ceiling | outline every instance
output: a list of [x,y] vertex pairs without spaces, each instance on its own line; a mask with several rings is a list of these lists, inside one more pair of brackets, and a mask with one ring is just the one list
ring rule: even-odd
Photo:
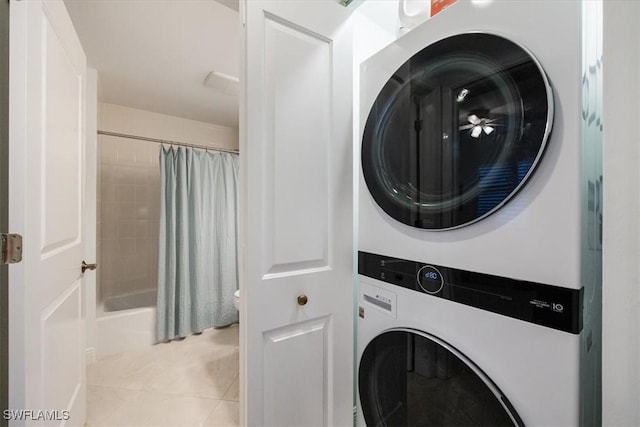
[[64,0],[87,56],[89,66],[99,71],[100,101],[216,124],[238,127],[238,96],[226,94],[203,84],[209,72],[214,71],[237,77],[239,73],[239,32],[237,0],[128,0],[124,1],[104,0]]

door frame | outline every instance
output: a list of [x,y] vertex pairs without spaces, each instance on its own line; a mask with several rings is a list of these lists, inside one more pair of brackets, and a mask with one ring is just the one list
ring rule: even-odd
[[[0,1],[0,232],[8,232],[8,187],[9,175],[8,171],[9,119],[9,0]],[[0,409],[4,410],[8,408],[8,265],[0,265]],[[0,416],[0,426],[8,425],[8,420]]]

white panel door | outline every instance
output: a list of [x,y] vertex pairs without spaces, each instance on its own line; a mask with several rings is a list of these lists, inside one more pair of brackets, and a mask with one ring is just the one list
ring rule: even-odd
[[85,425],[85,383],[83,297],[81,266],[83,251],[82,219],[85,143],[85,93],[86,59],[63,2],[54,0],[11,1],[10,44],[10,158],[9,230],[23,235],[23,263],[11,265],[9,274],[10,290],[10,408],[14,410],[30,410],[34,412],[14,412],[12,417],[27,424],[48,425]]
[[352,216],[352,66],[350,10],[333,1],[251,1],[241,3],[244,28],[244,91],[242,95],[241,121],[242,225],[241,236],[244,264],[241,288],[242,302],[241,317],[242,423],[258,426],[331,426],[352,424],[353,338],[352,293],[353,255]]

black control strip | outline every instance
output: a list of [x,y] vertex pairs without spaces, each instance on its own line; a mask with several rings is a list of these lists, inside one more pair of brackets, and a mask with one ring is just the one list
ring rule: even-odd
[[479,273],[395,258],[364,252],[359,252],[358,270],[359,274],[412,290],[532,323],[579,335],[582,329],[582,311],[583,289],[573,289]]

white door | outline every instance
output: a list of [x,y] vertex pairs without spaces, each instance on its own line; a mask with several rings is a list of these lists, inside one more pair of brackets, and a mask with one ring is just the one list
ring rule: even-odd
[[48,425],[83,425],[85,418],[85,399],[84,325],[82,277],[80,268],[83,252],[82,217],[84,187],[86,58],[62,1],[11,1],[10,8],[10,148],[9,230],[23,235],[23,262],[10,266],[10,335],[9,354],[10,408],[14,410],[30,410],[34,412],[15,412],[11,418],[39,425],[49,419]]
[[332,0],[310,1],[249,1],[240,3],[244,29],[244,90],[241,103],[242,218],[241,241],[244,263],[242,284],[241,335],[241,422],[258,426],[292,426],[353,425],[353,331],[352,298],[353,250],[352,223],[352,66],[350,10]]

